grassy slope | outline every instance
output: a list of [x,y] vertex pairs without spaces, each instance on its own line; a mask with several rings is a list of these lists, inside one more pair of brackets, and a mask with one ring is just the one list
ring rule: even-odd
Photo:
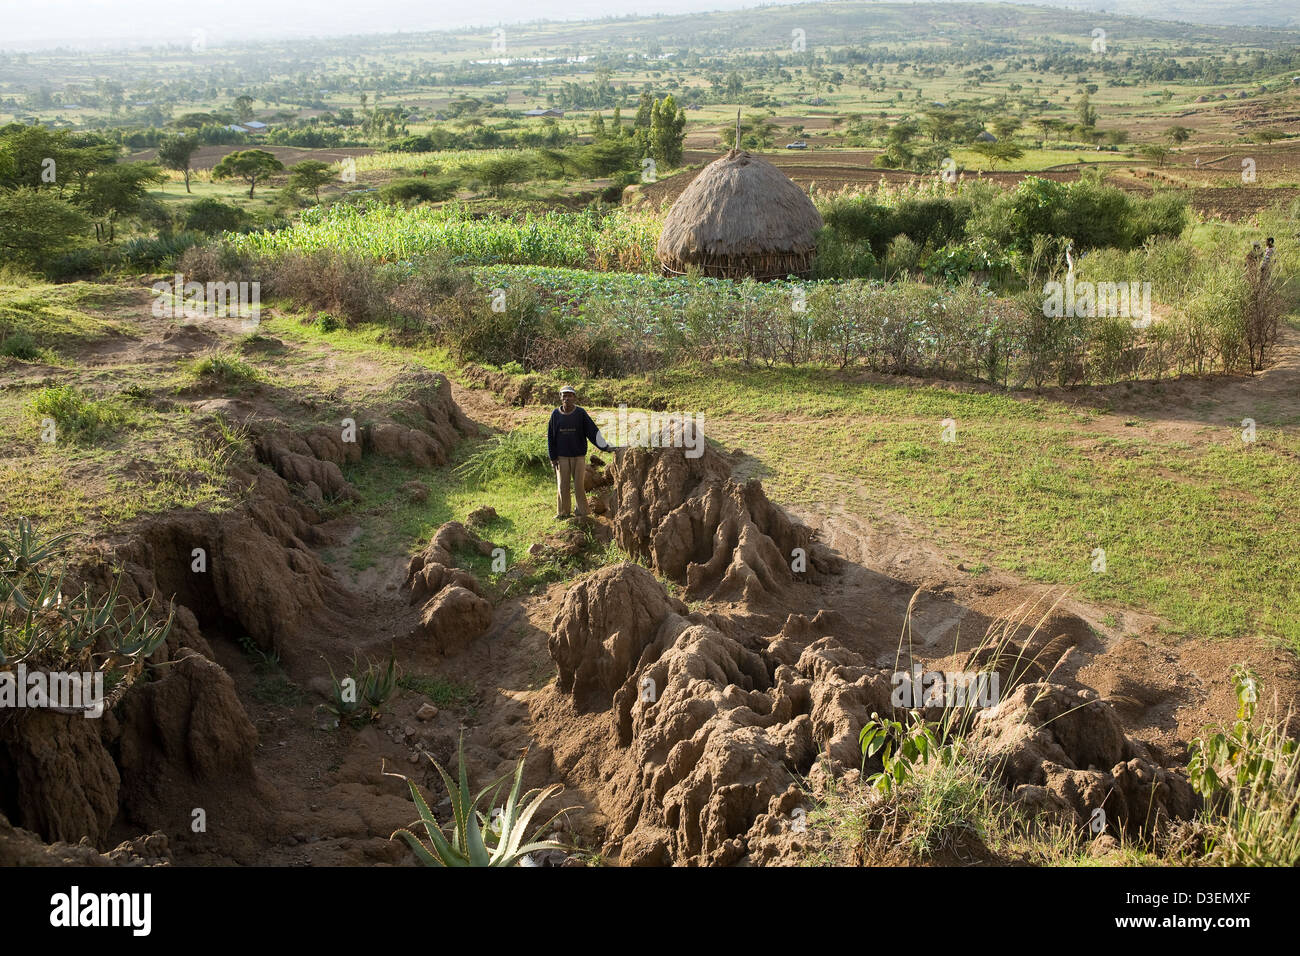
[[[228,481],[227,468],[238,457],[252,454],[245,441],[224,439],[212,418],[194,414],[177,393],[197,385],[194,364],[179,361],[161,376],[135,362],[89,368],[76,364],[76,350],[116,333],[132,331],[128,323],[105,320],[94,313],[117,301],[121,291],[106,285],[79,284],[0,287],[0,322],[32,334],[58,365],[53,374],[0,389],[0,420],[8,423],[0,434],[0,515],[28,515],[46,534],[66,530],[101,531],[139,517],[178,508],[220,511],[238,504],[243,492]],[[393,555],[406,555],[422,546],[443,521],[465,518],[478,505],[491,504],[500,516],[485,532],[507,551],[511,567],[551,528],[551,477],[543,473],[501,478],[478,488],[466,486],[449,468],[429,470],[369,457],[345,472],[363,498],[352,508],[361,520],[362,533],[347,545],[346,562],[357,571]],[[374,333],[325,333],[297,324],[297,316],[281,316],[267,322],[261,330],[294,345],[287,350],[229,350],[231,357],[253,371],[259,381],[230,381],[214,390],[227,395],[279,392],[287,401],[318,405],[322,422],[337,409],[360,405],[380,408],[392,396],[391,381],[412,363],[440,369],[451,364],[437,351],[421,356],[379,344]],[[123,420],[86,435],[60,422],[55,443],[41,441],[41,413],[32,406],[45,389],[71,384],[96,409],[120,413]],[[414,502],[399,487],[416,480],[430,491],[426,502]],[[453,467],[471,454],[485,438],[462,441],[453,456]],[[491,561],[475,557],[475,570],[488,574]],[[546,575],[542,561],[533,573]]]
[[[967,557],[1037,580],[1073,584],[1086,599],[1151,611],[1167,619],[1174,631],[1210,637],[1266,630],[1300,649],[1300,546],[1300,505],[1293,494],[1300,422],[1260,410],[1256,443],[1244,444],[1234,421],[1194,445],[1164,437],[1151,423],[1135,419],[1124,433],[1058,401],[891,382],[857,381],[810,369],[749,370],[729,365],[602,384],[625,394],[632,407],[663,399],[669,408],[704,413],[709,433],[729,447],[741,446],[758,461],[757,471],[775,500],[822,509],[840,502],[866,516],[880,509],[905,515],[936,540]],[[219,449],[203,441],[200,424],[187,411],[138,400],[128,390],[133,372],[126,366],[74,371],[78,387],[125,410],[128,433],[48,445],[39,442],[39,416],[30,408],[37,386],[0,390],[0,416],[13,424],[0,443],[0,510],[33,515],[50,529],[119,521],[173,506],[226,507],[234,498],[220,481]],[[502,517],[489,534],[516,559],[550,527],[548,475],[502,479],[482,488],[468,488],[448,469],[426,472],[368,461],[348,473],[363,495],[365,512],[387,516],[364,531],[346,560],[360,569],[387,553],[407,553],[441,523],[490,502]],[[457,364],[440,350],[411,350],[382,343],[378,330],[322,332],[282,316],[263,329],[295,346],[283,353],[252,353],[243,358],[277,387],[305,395],[319,392],[322,356],[363,371],[330,378],[329,404],[383,403],[383,384],[400,366],[412,363],[457,375]],[[61,321],[44,312],[32,323],[53,341],[98,330],[94,316],[72,307]],[[412,503],[395,489],[408,480],[423,481],[430,493],[426,503]],[[164,393],[193,380],[180,365],[163,385]],[[2,302],[31,301],[40,290],[10,290]],[[1095,547],[1106,550],[1106,573],[1091,572]],[[956,421],[956,442],[943,442],[941,421]],[[459,462],[478,444],[471,440],[456,451]]]
[[[821,507],[842,501],[863,515],[882,508],[907,516],[951,548],[1034,580],[1073,584],[1086,599],[1146,610],[1167,618],[1173,630],[1206,637],[1266,630],[1300,650],[1300,540],[1300,502],[1283,490],[1295,486],[1295,459],[1300,453],[1300,422],[1258,416],[1257,442],[1245,444],[1235,422],[1224,421],[1221,432],[1196,445],[1163,438],[1149,422],[1133,421],[1131,433],[1116,437],[1090,417],[1057,401],[888,382],[857,382],[809,369],[750,370],[722,365],[705,374],[691,369],[601,385],[625,390],[632,407],[657,397],[673,409],[703,413],[708,433],[728,447],[740,446],[760,461],[759,472],[775,501]],[[340,331],[328,335],[333,347],[395,352],[456,377],[458,366],[440,351],[393,350],[366,332]],[[520,488],[448,493],[448,507],[472,507],[472,502],[518,502]],[[940,423],[948,417],[957,421],[956,442],[943,443]],[[1106,573],[1091,571],[1095,547],[1106,550]],[[536,540],[525,522],[519,541]],[[535,504],[525,501],[521,515],[534,515]]]

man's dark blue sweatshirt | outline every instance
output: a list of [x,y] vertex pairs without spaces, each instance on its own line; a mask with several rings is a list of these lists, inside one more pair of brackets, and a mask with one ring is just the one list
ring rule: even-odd
[[598,434],[598,428],[584,408],[576,406],[573,412],[566,415],[558,408],[553,410],[548,426],[548,457],[553,461],[561,457],[586,457],[588,439],[596,443],[597,447],[607,451],[612,447],[602,441]]

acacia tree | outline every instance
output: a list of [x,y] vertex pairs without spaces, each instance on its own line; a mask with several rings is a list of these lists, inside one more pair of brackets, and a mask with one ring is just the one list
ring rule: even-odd
[[158,164],[141,162],[125,162],[100,169],[88,178],[84,187],[75,199],[95,220],[97,240],[112,242],[115,237],[115,223],[121,216],[138,213],[145,204],[148,186],[162,182],[164,178]]
[[995,132],[999,140],[1004,140],[1008,139],[1014,135],[1021,125],[1021,120],[1016,116],[1003,115],[995,118],[992,123]]
[[333,179],[333,172],[330,164],[315,160],[304,160],[290,167],[290,175],[289,184],[291,188],[308,190],[312,192],[318,204],[319,202],[319,188]]
[[58,198],[51,190],[23,186],[12,190],[0,189],[0,257],[28,266],[40,268],[53,256],[73,246],[77,235],[87,227],[86,217],[69,203]]
[[1171,153],[1171,149],[1161,144],[1156,143],[1140,146],[1139,153],[1145,157],[1156,162],[1157,166],[1161,168]]
[[999,163],[1017,159],[1023,157],[1023,151],[1013,143],[1002,141],[997,142],[980,142],[973,145],[972,149],[989,160],[990,164],[995,167]]
[[190,185],[192,157],[199,147],[197,137],[191,134],[171,137],[163,141],[159,147],[158,160],[164,168],[183,173],[187,193],[191,192]]
[[212,171],[213,178],[220,180],[235,178],[242,179],[250,184],[249,199],[253,198],[256,185],[260,180],[264,180],[275,172],[284,170],[284,165],[272,154],[264,150],[252,149],[233,152],[225,156]]

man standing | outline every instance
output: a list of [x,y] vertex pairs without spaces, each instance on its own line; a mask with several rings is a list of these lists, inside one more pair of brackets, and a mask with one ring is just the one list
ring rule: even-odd
[[576,391],[572,387],[566,386],[560,390],[561,406],[552,412],[548,426],[548,456],[557,476],[557,520],[570,518],[571,491],[577,498],[576,517],[585,517],[588,513],[584,486],[587,443],[590,438],[603,451],[614,450],[600,434],[596,425],[585,409],[578,407]]

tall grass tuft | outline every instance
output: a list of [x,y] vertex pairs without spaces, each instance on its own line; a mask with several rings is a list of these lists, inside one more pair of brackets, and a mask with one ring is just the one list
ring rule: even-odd
[[189,373],[196,380],[205,380],[214,381],[227,385],[232,385],[256,382],[260,377],[256,369],[248,363],[236,357],[228,355],[214,355],[195,360],[189,366]]
[[1204,815],[1206,863],[1230,866],[1294,866],[1300,863],[1300,757],[1295,740],[1286,732],[1295,714],[1292,706],[1282,713],[1276,701],[1268,715],[1257,715],[1257,681],[1247,668],[1239,666],[1233,670],[1234,688],[1238,702],[1238,717],[1231,728],[1199,737],[1194,741],[1188,771],[1193,786],[1206,798],[1208,808]]
[[458,478],[480,486],[503,476],[535,473],[549,468],[545,423],[520,426],[509,432],[494,436],[486,441],[454,470]]

